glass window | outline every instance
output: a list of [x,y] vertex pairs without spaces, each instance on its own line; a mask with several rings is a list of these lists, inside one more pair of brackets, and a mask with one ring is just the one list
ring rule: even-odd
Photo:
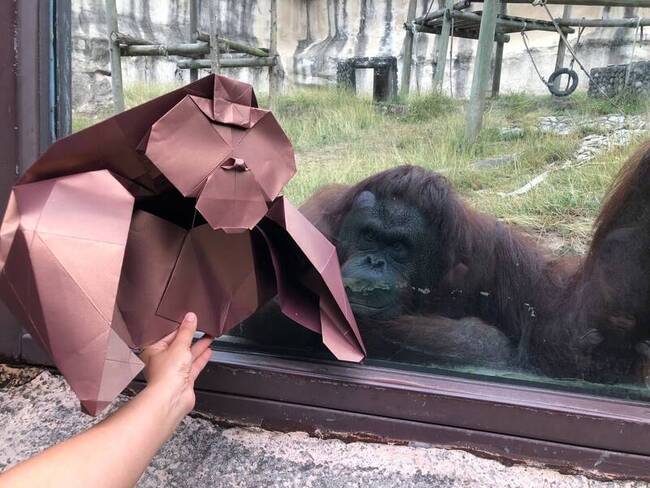
[[[468,135],[468,114],[479,110],[470,101],[477,40],[453,38],[446,61],[450,64],[437,91],[435,35],[424,31],[404,36],[400,26],[406,21],[406,7],[395,7],[391,20],[380,23],[381,9],[357,13],[367,21],[360,23],[322,1],[288,3],[282,6],[279,51],[285,81],[274,112],[295,147],[299,171],[284,191],[289,200],[302,209],[337,247],[345,287],[369,355],[364,364],[514,383],[638,400],[648,400],[647,372],[650,364],[650,247],[649,150],[640,144],[646,136],[646,62],[634,61],[639,28],[628,27],[616,48],[626,53],[618,67],[605,67],[615,29],[567,28],[570,44],[563,63],[581,78],[577,91],[566,97],[552,96],[532,65],[548,78],[555,65],[559,35],[528,32],[526,39],[532,50],[513,32],[502,60],[500,94],[487,100],[480,133],[474,142]],[[73,0],[73,126],[77,130],[111,114],[113,107],[107,35],[104,14]],[[333,359],[319,336],[284,317],[275,300],[218,341],[214,347],[300,358]],[[121,61],[127,109],[191,80],[182,57],[126,56]],[[145,39],[164,39],[170,44],[191,41],[189,13],[138,2],[118,2],[120,28]],[[252,24],[232,21],[247,12],[221,11],[216,24],[226,38],[256,47],[269,45],[266,9],[253,14]],[[223,51],[223,74],[252,82],[263,106],[268,106],[268,68],[228,68],[235,46]],[[405,66],[404,47],[413,39],[410,90],[397,96],[390,83],[397,82],[389,56],[396,57],[400,75]],[[351,52],[359,52],[344,81],[357,89],[336,88],[337,60],[351,59]],[[511,14],[549,22],[535,6],[509,6]],[[202,2],[198,30],[209,30],[207,2]],[[577,7],[573,17],[600,15]],[[563,8],[549,5],[555,18],[561,16]],[[591,80],[579,68],[579,60],[591,71]],[[568,77],[561,77],[556,87],[565,88]]]

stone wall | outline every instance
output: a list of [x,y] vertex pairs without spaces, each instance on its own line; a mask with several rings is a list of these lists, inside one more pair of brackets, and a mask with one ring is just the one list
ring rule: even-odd
[[589,84],[588,92],[590,96],[613,96],[623,92],[635,94],[646,94],[650,92],[650,62],[645,61],[628,64],[612,65],[605,67],[592,69],[590,75],[592,79]]
[[[406,13],[409,0],[278,0],[279,51],[285,75],[283,87],[288,90],[295,86],[335,83],[337,60],[354,56],[396,56],[401,71]],[[73,104],[77,111],[93,112],[110,102],[110,73],[104,0],[73,0]],[[161,42],[188,42],[189,34],[189,0],[117,0],[120,29],[125,32]],[[218,24],[221,32],[228,37],[263,46],[268,46],[270,0],[219,0]],[[579,50],[580,58],[587,67],[593,68],[627,61],[631,57],[634,29],[618,28],[593,28],[585,30]],[[546,89],[535,73],[520,36],[516,32],[505,46],[502,82],[502,92],[546,93]],[[125,83],[180,83],[188,81],[189,73],[176,69],[177,58],[126,58],[123,67]],[[446,65],[444,91],[455,96],[467,96],[470,87],[476,40],[454,39],[451,67]],[[434,69],[436,35],[417,34],[414,56],[412,91],[425,91],[430,88]],[[544,76],[549,77],[554,67],[558,36],[551,32],[531,32],[529,36],[533,55]],[[650,16],[650,11],[618,7],[574,7],[572,16],[591,18]],[[254,83],[258,91],[265,92],[268,86],[267,69],[225,69],[226,74]],[[544,19],[545,11],[540,7],[522,4],[510,4],[509,14]],[[650,59],[650,41],[644,39],[636,44],[635,59]],[[358,72],[357,84],[363,92],[372,90],[372,72]],[[208,30],[208,2],[204,0],[200,2],[202,30]],[[426,13],[430,0],[418,0],[418,14]],[[553,16],[562,16],[562,6],[551,5]],[[580,89],[587,89],[587,78],[580,72]],[[482,4],[478,3],[471,8],[479,11]],[[434,0],[433,8],[437,8],[441,0]],[[576,42],[574,34],[569,36],[570,42]]]

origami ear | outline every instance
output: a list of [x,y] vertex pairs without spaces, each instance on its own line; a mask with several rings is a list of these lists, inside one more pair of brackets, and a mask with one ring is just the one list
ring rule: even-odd
[[345,292],[340,273],[340,267],[334,246],[296,209],[281,196],[274,203],[266,217],[258,226],[267,240],[275,268],[279,302],[282,311],[285,315],[301,325],[322,335],[324,345],[339,359],[356,362],[361,361],[365,355],[365,348]]

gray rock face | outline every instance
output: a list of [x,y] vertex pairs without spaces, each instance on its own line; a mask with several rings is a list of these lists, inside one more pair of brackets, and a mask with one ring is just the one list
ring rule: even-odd
[[[182,423],[176,433],[160,450],[138,484],[142,488],[175,487],[321,487],[325,488],[346,487],[470,487],[502,486],[528,488],[532,486],[565,487],[635,487],[643,484],[630,482],[599,482],[580,476],[567,476],[548,470],[523,466],[507,467],[495,461],[479,458],[465,452],[424,447],[395,446],[369,443],[346,443],[336,440],[320,440],[299,432],[287,434],[247,428],[221,428],[203,419],[188,417]],[[93,419],[80,412],[75,398],[62,379],[46,371],[23,385],[0,389],[0,471],[89,427],[101,419]],[[121,396],[110,408],[114,410],[128,400]]]
[[626,64],[612,65],[605,67],[591,69],[590,78],[588,93],[590,96],[603,97],[609,97],[617,95],[623,92],[639,95],[650,93],[650,62],[645,61]]
[[[352,57],[395,56],[399,72],[402,68],[404,45],[404,28],[409,0],[283,0],[278,2],[278,45],[282,66],[286,73],[285,87],[335,83],[337,61]],[[73,99],[75,111],[91,113],[110,105],[110,73],[104,0],[73,0]],[[186,42],[190,41],[188,0],[117,0],[120,31],[162,43]],[[270,0],[218,0],[218,29],[223,36],[261,46],[269,46]],[[630,60],[635,29],[615,28],[611,29],[589,29],[582,35],[579,56],[585,66],[592,68]],[[548,93],[536,74],[520,37],[513,34],[505,50],[502,78],[502,92]],[[125,58],[123,66],[125,83],[185,83],[190,74],[175,67],[179,58],[171,57]],[[443,91],[461,97],[468,95],[476,45],[474,40],[455,38],[451,58],[452,72],[447,65]],[[418,33],[415,37],[411,87],[413,92],[430,90],[436,62],[436,36]],[[530,36],[533,55],[542,73],[548,77],[554,68],[558,36],[551,32],[537,32]],[[267,69],[240,68],[224,70],[225,74],[253,83],[260,92],[267,91]],[[509,5],[509,14],[540,18],[545,15],[539,8],[529,5]],[[583,7],[580,14],[586,17],[621,16],[620,8],[605,12],[602,7]],[[359,70],[357,84],[362,91],[371,92],[373,84],[372,72]],[[645,41],[636,44],[635,59],[648,59],[650,44]],[[208,1],[201,1],[200,29],[208,31]],[[424,14],[431,4],[431,0],[418,0],[417,13]],[[561,16],[562,6],[550,5],[553,16]],[[587,78],[580,73],[581,88],[587,87]]]

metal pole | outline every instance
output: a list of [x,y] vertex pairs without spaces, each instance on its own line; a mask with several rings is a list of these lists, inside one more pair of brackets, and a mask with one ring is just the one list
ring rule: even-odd
[[446,62],[446,59],[450,35],[454,35],[451,31],[451,13],[453,9],[453,0],[445,0],[445,11],[440,36],[438,40],[436,66],[433,82],[433,87],[434,91],[441,91],[443,82]]
[[[199,25],[198,27],[198,0],[189,0],[189,17],[190,39],[193,44],[197,41]],[[198,78],[198,69],[190,69],[190,81],[196,81]]]
[[489,80],[491,60],[493,49],[493,45],[499,4],[499,0],[485,0],[480,27],[478,43],[470,96],[466,111],[466,118],[465,137],[468,143],[473,143],[477,141],[481,129]]
[[[563,67],[564,63],[565,56],[566,50],[566,44],[561,36],[558,42],[556,60],[554,72]],[[564,7],[562,19],[565,20],[569,19],[572,9],[572,5],[565,5]],[[560,78],[562,77],[557,77],[553,83],[554,88],[559,89],[560,85]],[[559,26],[561,24],[558,22]]]
[[[492,81],[492,91],[491,96],[496,98],[499,94],[500,88],[500,83],[502,68],[504,45],[503,40],[498,40],[497,43],[495,53],[494,69]],[[500,15],[507,15],[507,3],[504,1],[500,3],[499,12]]]
[[111,71],[112,94],[113,98],[114,110],[117,113],[124,111],[125,107],[124,100],[121,61],[121,53],[119,43],[113,39],[119,31],[118,26],[118,20],[115,0],[106,0],[106,10],[108,25],[108,39],[110,51]]
[[404,48],[400,95],[403,96],[408,96],[410,87],[412,59],[414,46],[414,35],[412,25],[413,19],[414,21],[418,0],[410,0],[409,3],[407,15],[407,22],[405,25],[406,31],[404,39]]

